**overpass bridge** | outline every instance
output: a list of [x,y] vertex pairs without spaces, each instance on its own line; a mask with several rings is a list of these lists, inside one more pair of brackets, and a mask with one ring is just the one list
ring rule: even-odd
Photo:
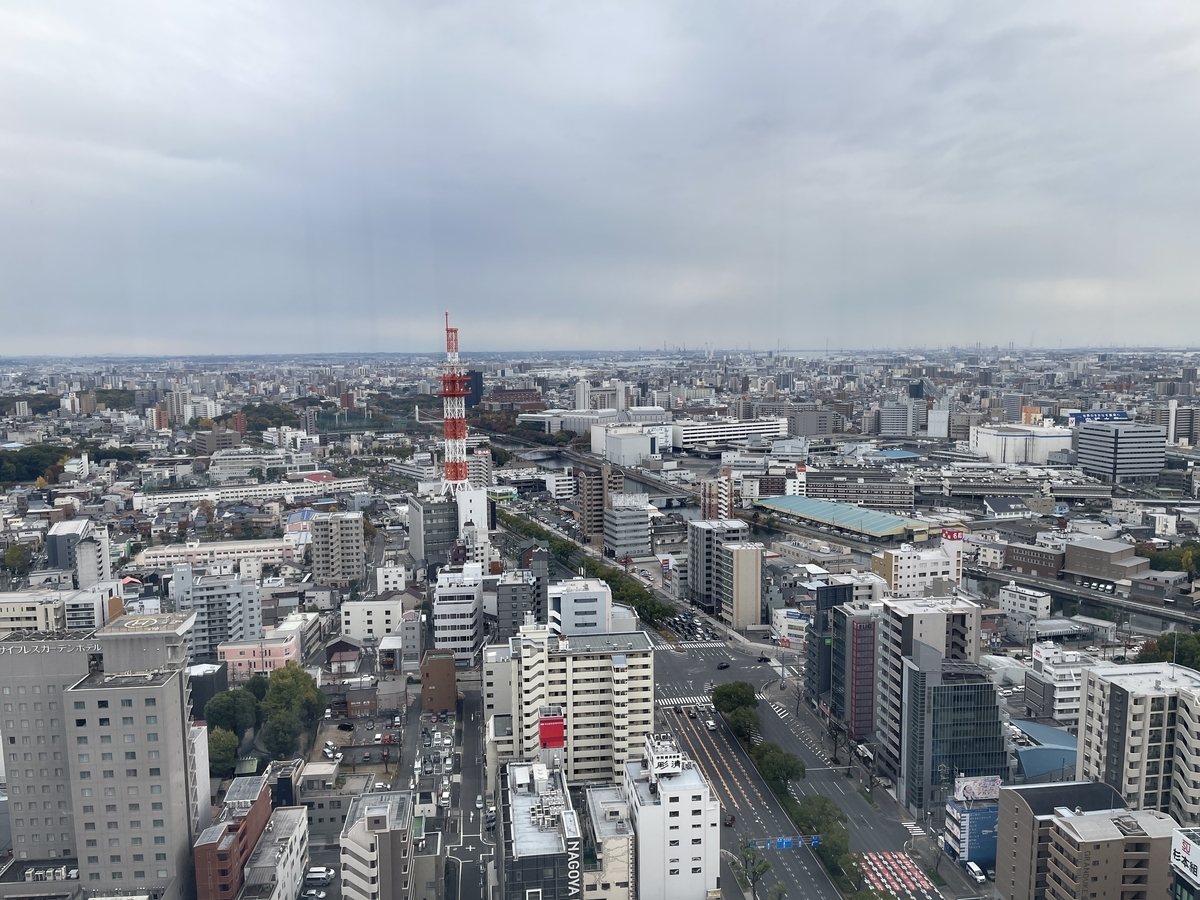
[[1170,605],[1162,607],[1152,606],[1115,595],[1103,594],[1066,582],[1018,573],[1009,570],[971,567],[964,567],[964,575],[979,580],[993,581],[1003,585],[1013,581],[1020,586],[1044,591],[1055,597],[1093,606],[1160,619],[1195,630],[1200,627],[1200,613]]

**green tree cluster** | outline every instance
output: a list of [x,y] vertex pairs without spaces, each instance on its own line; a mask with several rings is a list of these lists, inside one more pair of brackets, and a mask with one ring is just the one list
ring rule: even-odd
[[806,796],[798,802],[789,796],[785,805],[793,822],[803,835],[820,834],[821,842],[816,851],[833,876],[844,874],[861,883],[861,869],[857,860],[849,851],[847,830],[845,826],[845,815],[829,797],[817,796]]
[[750,753],[760,773],[775,793],[780,796],[788,796],[788,784],[791,780],[805,777],[805,767],[796,755],[783,750],[779,745],[772,742],[763,742],[753,748]]
[[712,700],[714,707],[723,714],[728,714],[739,708],[757,709],[758,703],[754,686],[743,680],[717,686],[713,691]]
[[1198,573],[1196,568],[1200,562],[1200,543],[1188,540],[1178,546],[1163,550],[1158,550],[1151,544],[1138,544],[1135,549],[1136,555],[1149,559],[1151,568],[1160,571],[1179,571],[1186,572],[1190,581],[1195,580]]
[[24,482],[32,482],[41,477],[53,484],[62,470],[60,463],[71,455],[61,447],[41,444],[24,447],[15,451],[0,451],[0,484],[10,484]]
[[[268,428],[286,426],[297,427],[300,423],[299,415],[289,406],[265,402],[243,406],[241,410],[246,416],[246,426],[248,431],[260,433]],[[223,416],[215,421],[228,425],[232,416]]]
[[22,544],[13,543],[7,548],[4,558],[4,567],[16,575],[24,575],[29,569],[31,558],[29,550]]
[[0,402],[0,410],[7,415],[15,415],[16,403],[20,401],[28,402],[31,415],[41,415],[60,408],[60,396],[53,394],[26,394],[5,397]]
[[210,728],[208,735],[209,760],[210,774],[214,777],[223,777],[232,773],[236,762],[237,752],[240,743],[238,737],[233,733],[223,728]]
[[289,662],[284,667],[274,670],[270,676],[267,690],[260,705],[268,719],[262,735],[263,743],[273,755],[279,758],[291,755],[298,747],[299,738],[304,729],[314,727],[326,708],[327,700],[318,689],[314,680],[296,662]]
[[1136,662],[1156,662],[1173,661],[1182,666],[1193,669],[1200,669],[1200,635],[1193,633],[1178,633],[1172,632],[1145,644],[1136,657]]
[[248,730],[256,725],[258,713],[258,699],[248,690],[242,688],[217,694],[206,703],[203,712],[204,718],[210,730],[220,729],[228,732],[240,738]]

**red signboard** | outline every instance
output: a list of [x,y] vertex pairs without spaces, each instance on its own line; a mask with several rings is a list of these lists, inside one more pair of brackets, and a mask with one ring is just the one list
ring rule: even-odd
[[960,529],[942,528],[942,539],[948,541],[962,541],[964,532]]
[[559,749],[565,746],[565,724],[563,716],[547,717],[539,719],[539,740],[541,748]]

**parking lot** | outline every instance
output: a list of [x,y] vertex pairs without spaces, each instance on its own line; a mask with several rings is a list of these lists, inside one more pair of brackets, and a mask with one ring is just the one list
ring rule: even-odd
[[391,785],[402,762],[403,746],[402,739],[403,731],[395,716],[354,718],[330,718],[322,721],[314,746],[309,754],[310,762],[337,762],[343,772],[359,774],[373,771],[376,784]]

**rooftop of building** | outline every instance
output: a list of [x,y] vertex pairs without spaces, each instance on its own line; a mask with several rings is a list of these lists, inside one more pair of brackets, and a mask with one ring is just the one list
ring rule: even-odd
[[1137,664],[1103,663],[1088,667],[1096,676],[1135,694],[1174,694],[1178,689],[1200,690],[1200,672],[1168,662],[1138,663]]
[[1080,842],[1092,842],[1122,840],[1127,837],[1165,838],[1169,840],[1177,824],[1169,815],[1155,810],[1127,810],[1116,814],[1104,811],[1095,811],[1079,813],[1069,810],[1063,810],[1058,817],[1059,827],[1075,834]]
[[812,498],[793,496],[786,496],[760,501],[757,505],[784,513],[796,515],[812,521],[879,538],[900,536],[910,532],[927,533],[930,527],[929,523],[888,513],[868,509],[854,505]]
[[622,632],[607,634],[558,636],[552,636],[549,652],[553,654],[564,654],[609,653],[618,654],[633,652],[651,651],[654,644],[644,632]]
[[93,637],[97,633],[92,629],[79,629],[53,632],[15,631],[6,633],[0,636],[0,644],[10,644],[33,643],[39,644],[52,643],[78,643]]
[[343,833],[348,832],[361,818],[385,816],[388,830],[403,829],[411,824],[413,804],[413,794],[409,791],[392,791],[363,794],[352,799],[343,826]]
[[194,620],[195,612],[180,612],[152,615],[121,615],[97,631],[97,635],[118,635],[134,633],[183,633],[190,621]]
[[265,788],[268,780],[266,774],[234,778],[225,794],[224,801],[227,806],[234,803],[255,801]]
[[586,796],[588,815],[593,835],[598,838],[631,836],[633,832],[628,805],[620,788],[614,784],[587,788]]
[[1006,786],[1001,790],[1017,792],[1035,817],[1052,816],[1057,809],[1106,810],[1124,810],[1126,805],[1119,792],[1107,784],[1088,781],[1078,781],[1012,786]]
[[72,686],[70,690],[106,690],[116,688],[134,688],[157,687],[168,683],[181,669],[162,669],[136,673],[107,674],[103,671],[90,674]]
[[679,772],[663,773],[657,776],[657,786],[655,790],[651,789],[650,771],[640,760],[626,763],[627,780],[633,788],[633,797],[638,805],[656,805],[660,803],[662,790],[679,791],[707,789],[708,785],[703,775],[691,759],[685,759]]
[[694,528],[700,530],[707,530],[748,529],[750,525],[738,519],[714,519],[710,520],[690,520],[688,524],[690,528]]
[[934,597],[909,599],[887,598],[881,600],[889,610],[896,614],[907,615],[913,615],[932,612],[962,612],[972,609],[980,608],[979,604],[967,598],[958,596]]
[[258,842],[244,868],[246,884],[242,897],[255,899],[270,897],[276,887],[276,869],[287,848],[288,843],[300,828],[307,823],[308,810],[304,807],[278,807],[273,812]]
[[[78,859],[71,857],[64,857],[51,860],[15,860],[9,863],[0,874],[0,884],[7,884],[37,881],[39,889],[36,894],[39,900],[55,900],[59,897],[68,897],[76,894],[79,888],[78,875]],[[62,884],[62,891],[53,890],[53,885],[56,881]],[[67,875],[72,871],[76,871],[76,879],[68,879]],[[7,895],[12,895],[13,891],[6,891]]]
[[565,838],[581,837],[578,818],[571,806],[570,795],[561,770],[537,763],[533,764],[509,764],[508,769],[508,785],[506,789],[511,810],[512,844],[514,857],[523,858],[549,855],[565,851]]

